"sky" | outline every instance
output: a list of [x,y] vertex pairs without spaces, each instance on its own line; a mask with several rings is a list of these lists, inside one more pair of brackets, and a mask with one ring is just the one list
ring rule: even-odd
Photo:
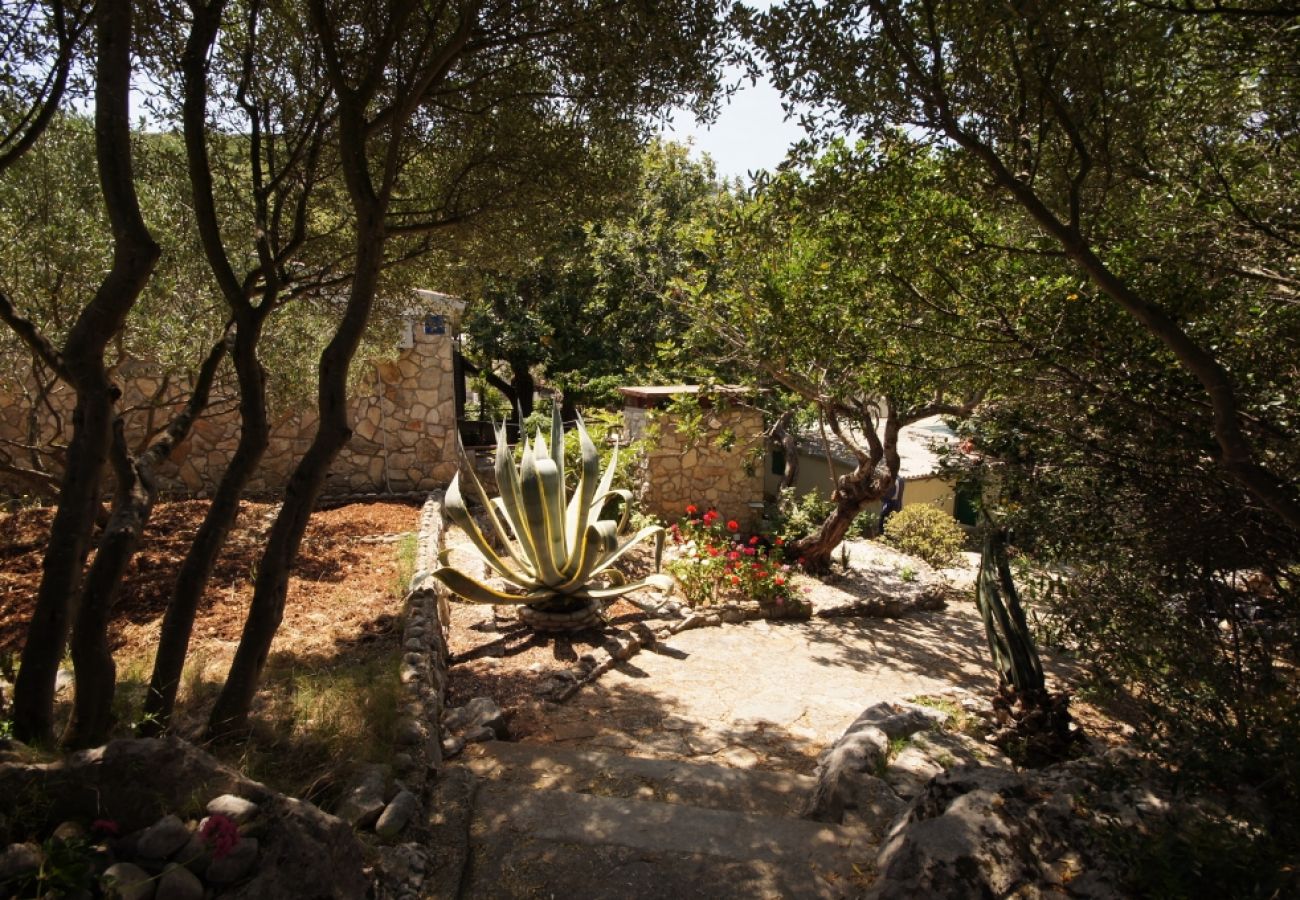
[[695,155],[706,153],[714,159],[719,177],[745,177],[748,172],[763,169],[773,170],[785,158],[788,147],[806,136],[795,120],[785,121],[779,92],[764,78],[754,85],[745,80],[742,88],[721,111],[716,121],[707,127],[696,123],[692,114],[685,111],[675,112],[670,127],[662,132],[666,138],[681,143],[692,142]]

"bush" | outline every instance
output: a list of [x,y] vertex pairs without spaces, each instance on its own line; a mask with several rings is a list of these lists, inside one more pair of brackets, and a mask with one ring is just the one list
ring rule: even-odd
[[816,531],[829,516],[834,508],[833,504],[815,491],[796,498],[793,488],[783,488],[779,499],[777,519],[774,530],[786,543],[797,541]]
[[902,552],[921,558],[932,566],[939,567],[950,565],[956,561],[957,555],[964,543],[964,533],[952,517],[942,510],[933,506],[921,504],[905,507],[891,515],[884,524],[884,541]]

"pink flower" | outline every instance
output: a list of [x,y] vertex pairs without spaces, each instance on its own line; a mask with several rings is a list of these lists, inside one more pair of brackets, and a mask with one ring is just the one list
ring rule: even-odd
[[732,551],[727,554],[727,559],[734,561],[740,559],[740,553],[737,551]]
[[757,553],[753,547],[745,547],[743,550],[744,554],[748,556],[753,556]]
[[90,829],[92,833],[114,837],[120,836],[120,826],[115,820],[107,819],[97,819],[91,822]]
[[703,521],[706,526],[711,525],[720,515],[714,510],[710,509],[703,515]]
[[200,839],[212,849],[213,860],[220,860],[228,856],[239,843],[240,837],[236,823],[226,816],[219,814],[213,814],[204,819],[200,827],[199,833]]

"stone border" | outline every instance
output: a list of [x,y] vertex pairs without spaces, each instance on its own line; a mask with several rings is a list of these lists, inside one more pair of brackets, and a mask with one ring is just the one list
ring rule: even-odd
[[398,740],[408,749],[398,754],[397,768],[412,790],[423,791],[431,769],[435,771],[442,765],[440,722],[444,709],[448,677],[450,609],[445,587],[428,576],[438,565],[438,556],[444,542],[445,524],[442,514],[443,493],[435,492],[428,495],[420,516],[415,574],[404,602],[401,665],[399,675],[404,690],[405,714],[399,725]]
[[[399,677],[403,687],[404,714],[399,724],[398,740],[404,747],[393,760],[403,783],[420,801],[411,811],[409,828],[402,832],[402,842],[379,848],[379,875],[374,896],[383,900],[414,900],[438,895],[449,874],[454,885],[463,866],[456,832],[468,829],[466,786],[455,778],[447,779],[443,764],[441,721],[445,706],[450,655],[449,650],[450,607],[446,589],[429,575],[438,565],[438,557],[444,545],[446,526],[442,511],[443,493],[439,491],[428,494],[419,519],[415,574],[404,602],[404,623]],[[453,823],[443,822],[449,809],[460,809]],[[427,888],[430,882],[435,886],[431,895]]]

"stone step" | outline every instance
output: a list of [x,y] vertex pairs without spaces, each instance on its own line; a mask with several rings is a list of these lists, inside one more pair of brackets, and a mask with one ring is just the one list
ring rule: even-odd
[[635,900],[733,897],[834,898],[859,896],[866,885],[868,865],[876,850],[863,830],[801,820],[659,802],[550,790],[529,791],[510,781],[484,781],[478,786],[471,832],[472,856],[462,898],[515,897],[615,898]]
[[488,742],[467,753],[466,765],[480,778],[516,784],[521,789],[558,791],[632,799],[775,816],[796,817],[816,784],[812,777],[772,771],[739,769],[704,763],[647,758],[546,744]]

